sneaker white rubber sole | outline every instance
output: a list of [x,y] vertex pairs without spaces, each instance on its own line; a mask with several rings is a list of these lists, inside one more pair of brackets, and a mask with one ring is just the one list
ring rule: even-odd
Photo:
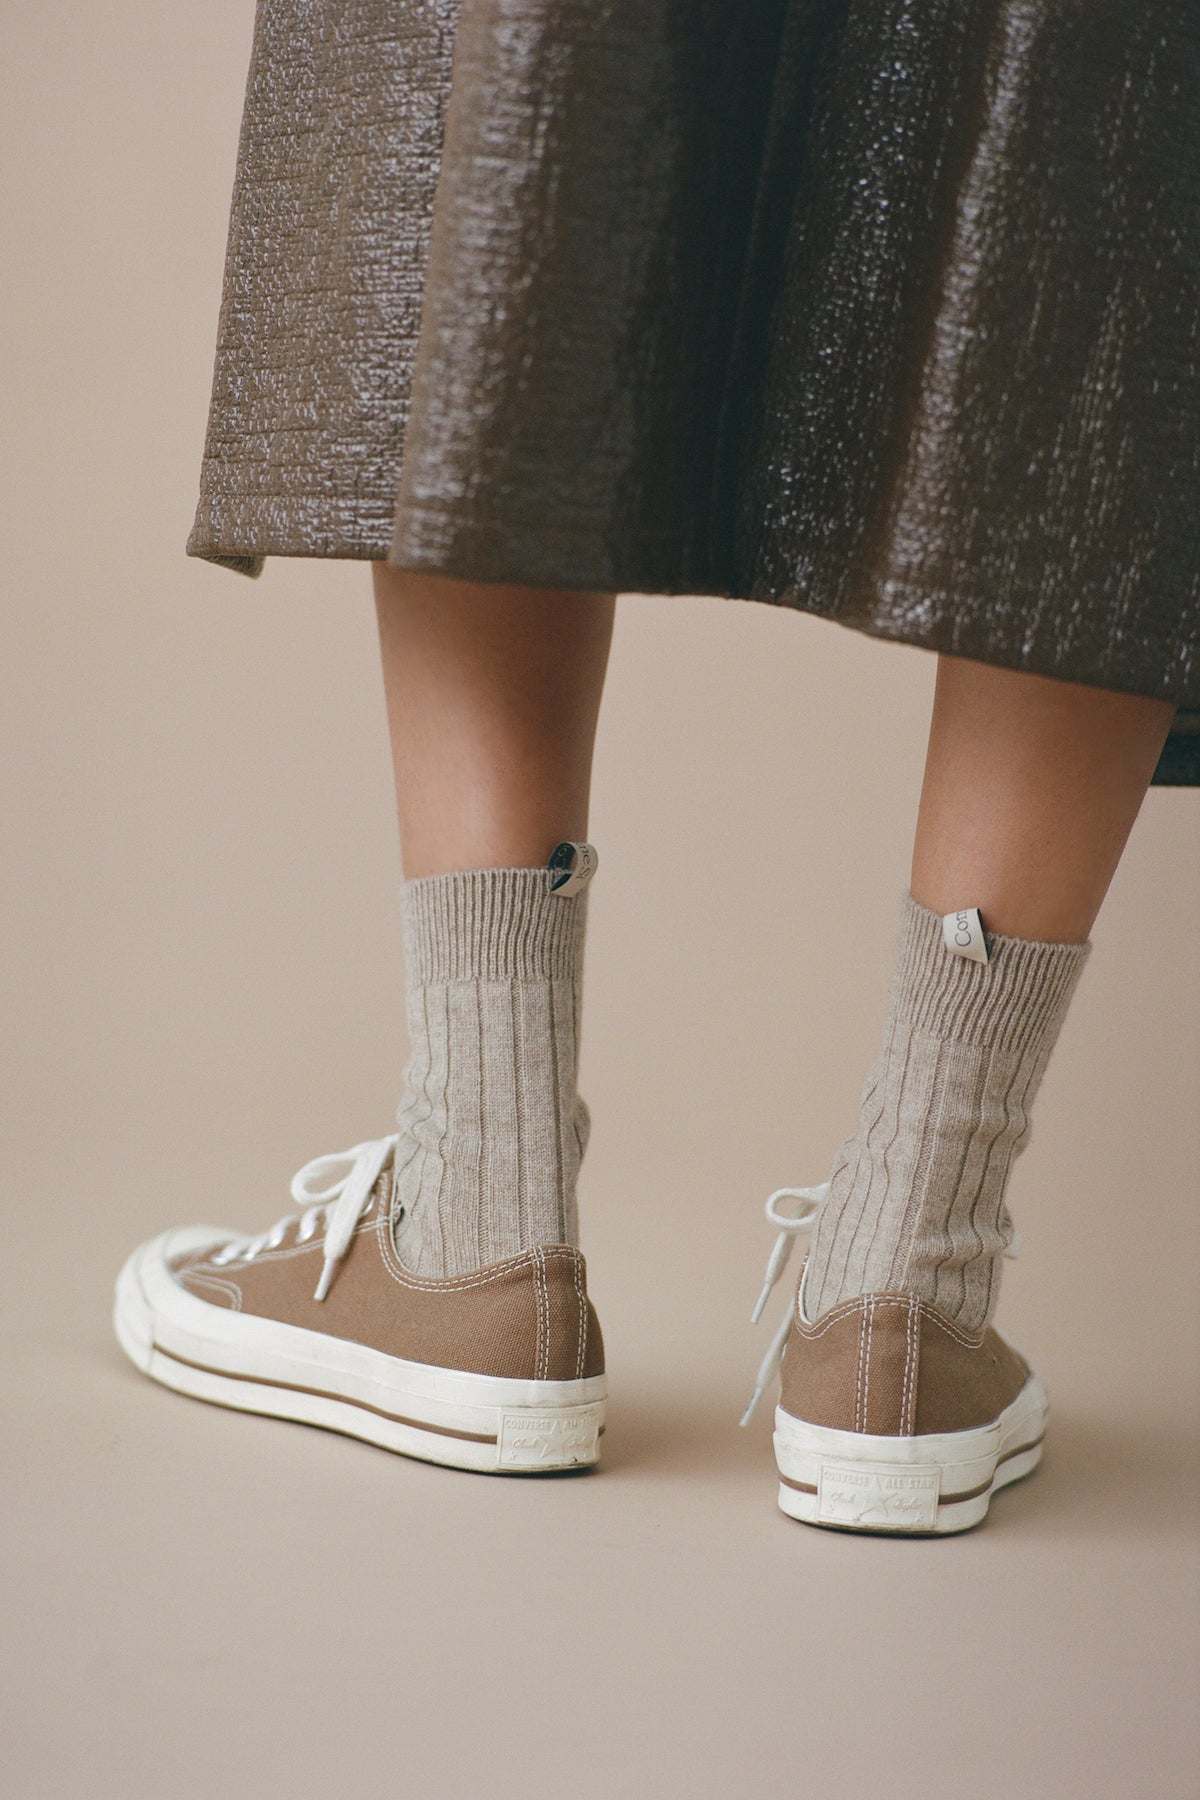
[[1039,1377],[1032,1374],[1014,1401],[989,1426],[958,1432],[907,1437],[867,1435],[811,1425],[777,1409],[774,1442],[780,1476],[779,1505],[784,1514],[807,1523],[846,1530],[909,1535],[939,1535],[963,1531],[983,1521],[993,1493],[1033,1471],[1041,1457],[1048,1403]]
[[577,1380],[510,1380],[406,1361],[359,1344],[204,1302],[182,1288],[170,1273],[167,1260],[227,1242],[231,1234],[204,1228],[169,1232],[138,1249],[125,1264],[116,1283],[114,1326],[121,1347],[138,1368],[163,1385],[201,1400],[333,1430],[423,1461],[492,1473],[542,1473],[587,1467],[597,1462],[605,1415],[606,1381],[603,1375]]

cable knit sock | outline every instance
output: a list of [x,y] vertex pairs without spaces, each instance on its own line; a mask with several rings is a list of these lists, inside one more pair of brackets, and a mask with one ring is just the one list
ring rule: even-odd
[[970,960],[947,947],[940,916],[905,896],[889,1013],[880,1052],[863,1092],[857,1130],[840,1150],[812,1243],[805,1283],[805,1312],[814,1319],[845,1299],[883,1290],[912,1293],[973,1332],[982,1328],[995,1308],[1002,1254],[1014,1236],[1004,1197],[1011,1163],[1029,1139],[1030,1110],[1090,945],[1043,943],[986,933],[988,961]]
[[455,872],[406,881],[401,894],[411,1056],[398,1115],[396,1246],[404,1265],[423,1276],[459,1275],[544,1242],[577,1244],[576,1181],[591,1121],[576,1088],[582,965],[587,892],[552,894],[546,867]]

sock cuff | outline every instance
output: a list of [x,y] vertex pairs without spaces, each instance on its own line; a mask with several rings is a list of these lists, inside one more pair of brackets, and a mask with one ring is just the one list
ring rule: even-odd
[[535,868],[473,869],[408,880],[401,886],[401,914],[407,975],[410,986],[473,980],[572,978],[580,970],[588,888],[567,896],[550,892],[550,871],[544,866]]
[[941,916],[906,894],[902,909],[892,1003],[913,1026],[946,1041],[1019,1049],[1057,1030],[1091,950],[1091,943],[1051,943],[987,933],[989,960],[985,965],[956,955],[944,945]]

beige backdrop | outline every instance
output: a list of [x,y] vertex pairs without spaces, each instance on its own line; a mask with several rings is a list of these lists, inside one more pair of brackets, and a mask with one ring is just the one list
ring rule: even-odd
[[510,1483],[434,1470],[330,1436],[203,1407],[158,1390],[122,1361],[108,1332],[110,1281],[131,1245],[172,1222],[203,1218],[261,1228],[287,1209],[286,1179],[306,1158],[388,1129],[404,1052],[389,778],[365,567],[272,562],[260,584],[184,559],[204,423],[251,0],[10,1],[5,10],[4,570],[6,1157],[3,1790],[15,1800],[305,1795],[862,1796],[1181,1796],[1194,1794],[1196,1265],[1200,1067],[1200,794],[1154,792],[1112,893],[1013,1194],[1026,1251],[1010,1274],[1001,1321],[1043,1368],[1057,1414],[1043,1473],[998,1501],[983,1532],[941,1543],[862,1540],[805,1530],[776,1515],[767,1420],[740,1434],[735,1423],[766,1334],[746,1323],[770,1237],[760,1207],[774,1185],[819,1180],[850,1121],[878,1026],[919,778],[931,660],[767,607],[709,599],[623,600],[599,752],[583,1086],[596,1120],[582,1188],[592,1280],[610,1340],[613,1407],[604,1472],[579,1480]]

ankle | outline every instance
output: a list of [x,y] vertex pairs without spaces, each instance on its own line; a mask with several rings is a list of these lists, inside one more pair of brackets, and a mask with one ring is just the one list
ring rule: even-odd
[[967,1329],[980,1330],[995,1310],[1003,1255],[1013,1235],[1005,1198],[1010,1167],[1028,1140],[1032,1104],[1089,949],[1088,945],[1039,943],[983,933],[977,914],[968,952],[958,954],[939,917],[907,897],[904,903],[887,1027],[861,1102],[857,1129],[841,1148],[814,1236],[807,1283],[810,1313],[815,1318],[845,1300],[871,1292],[903,1293],[927,1302]]
[[401,892],[408,982],[407,1008],[411,1053],[398,1118],[400,1135],[394,1195],[396,1247],[405,1266],[422,1275],[444,1277],[469,1272],[542,1244],[578,1245],[576,1185],[590,1127],[588,1109],[576,1090],[587,886],[557,891],[550,868],[458,871],[409,881]]

